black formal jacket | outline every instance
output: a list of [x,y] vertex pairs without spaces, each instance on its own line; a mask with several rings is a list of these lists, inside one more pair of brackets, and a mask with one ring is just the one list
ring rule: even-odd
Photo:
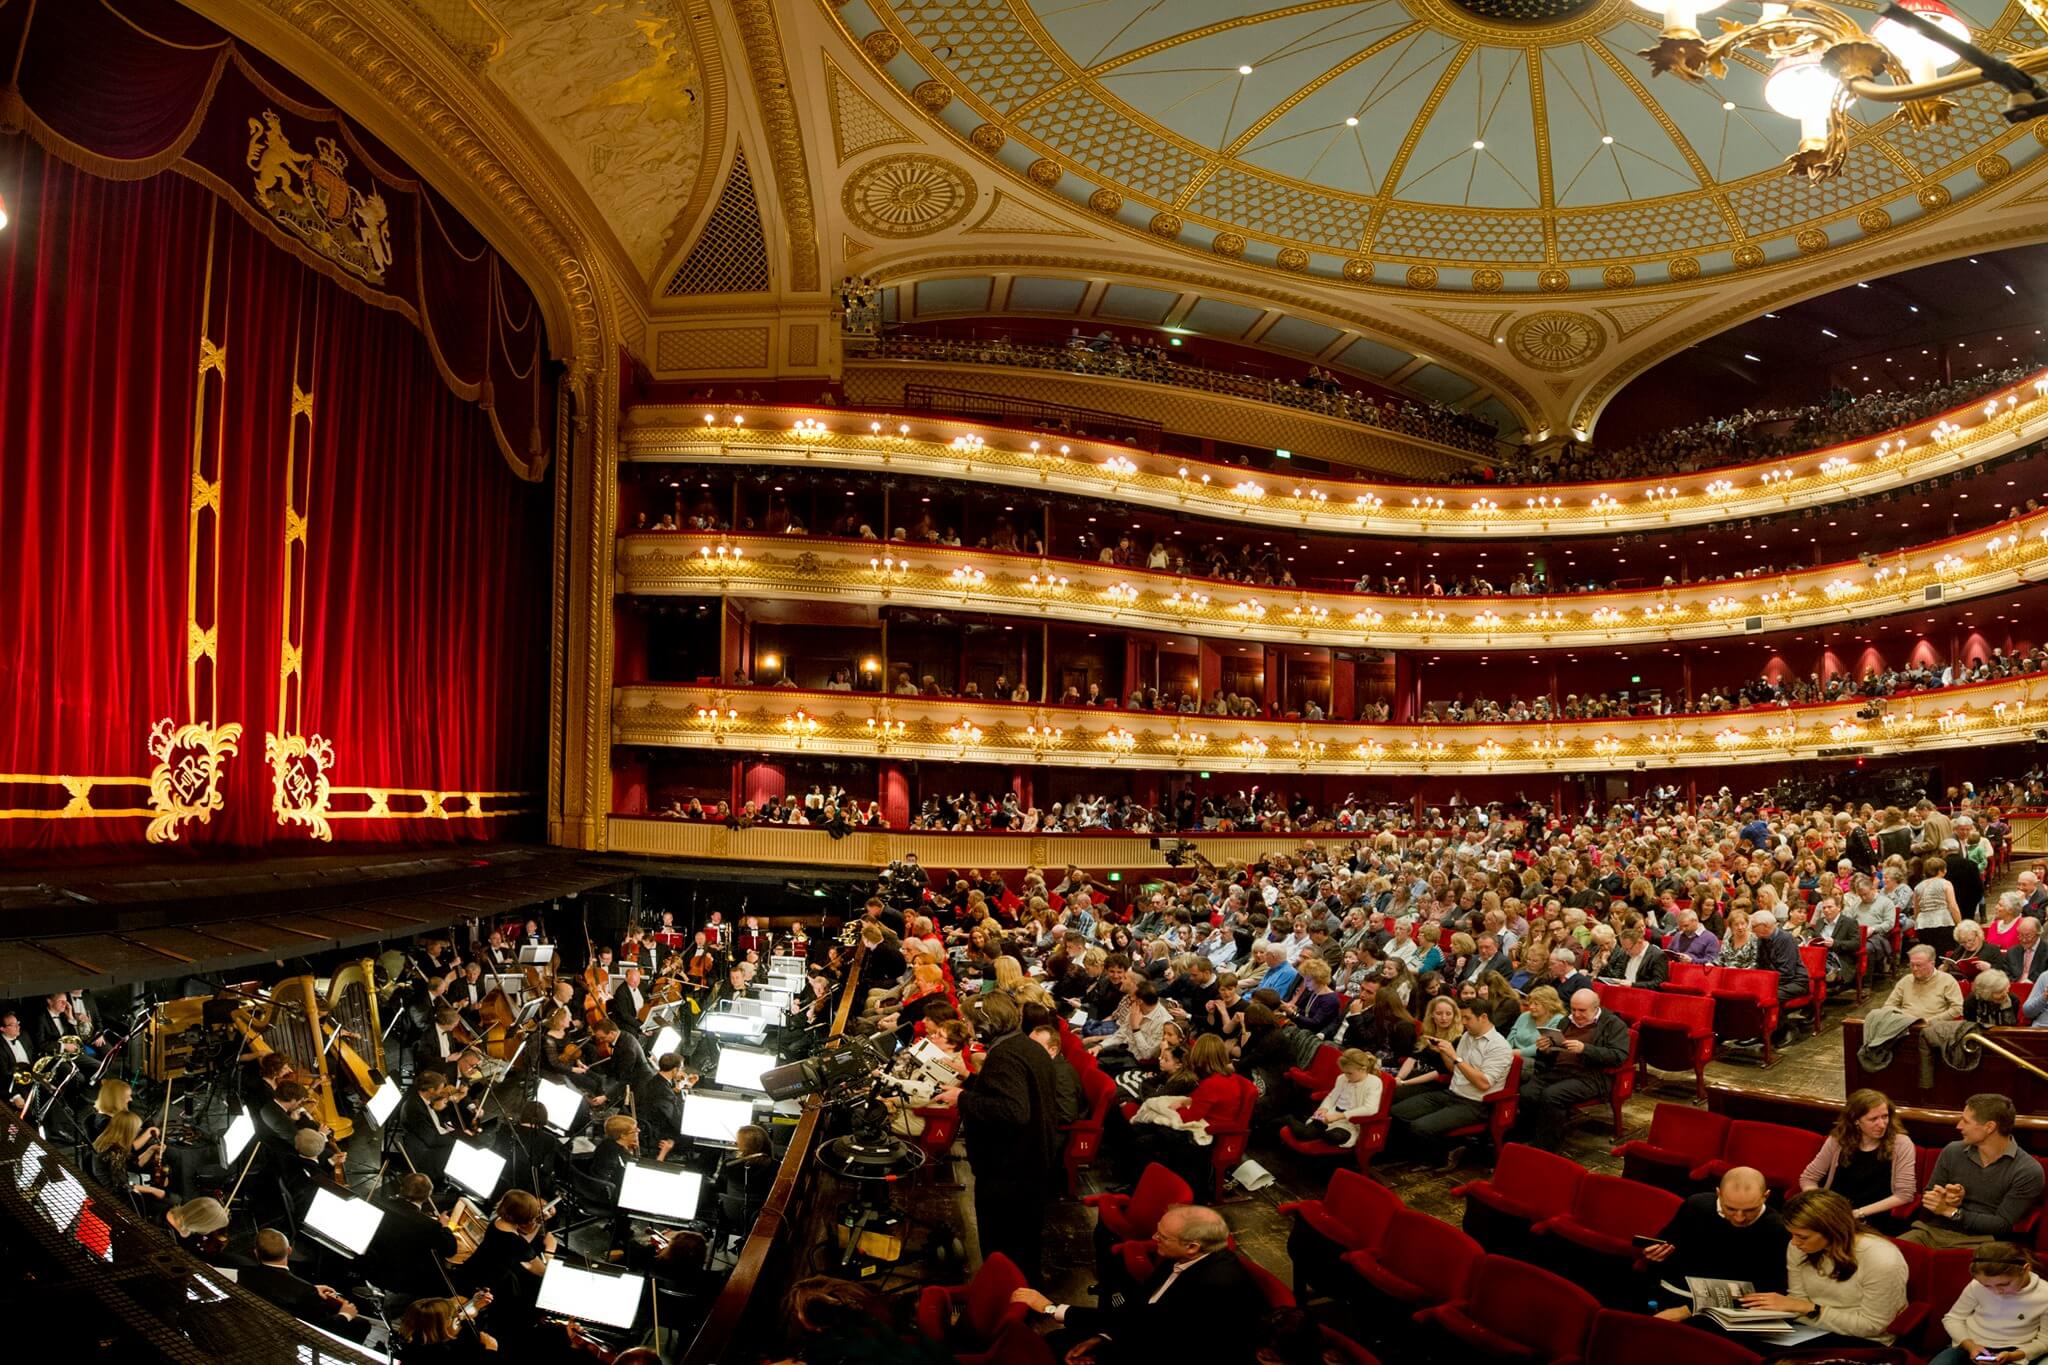
[[435,1261],[455,1255],[458,1246],[454,1233],[437,1219],[396,1197],[380,1197],[375,1201],[385,1212],[365,1257],[372,1279],[379,1287],[426,1295],[446,1293],[445,1287]]
[[[619,1026],[624,1034],[637,1038],[641,1034],[642,1024],[638,1010],[634,1007],[627,986],[622,982],[614,992],[608,1006],[607,1013]],[[640,990],[643,1007],[649,995],[649,989],[644,979]]]
[[[1669,957],[1663,949],[1655,944],[1647,944],[1644,950],[1644,957],[1633,984],[1641,988],[1658,989],[1669,980]],[[1615,948],[1599,967],[1597,974],[1603,979],[1622,980],[1626,975],[1628,956],[1625,948],[1618,943]]]
[[1148,1302],[1172,1272],[1172,1262],[1163,1263],[1146,1283],[1104,1305],[1093,1307],[1070,1306],[1064,1316],[1064,1325],[1079,1337],[1102,1336],[1109,1344],[1102,1354],[1113,1362],[1212,1362],[1216,1365],[1250,1365],[1257,1351],[1258,1325],[1269,1310],[1256,1281],[1231,1250],[1209,1254],[1181,1272],[1156,1304]]
[[648,1076],[655,1074],[639,1035],[632,1031],[623,1031],[614,1042],[611,1056],[603,1064],[608,1091],[613,1092],[615,1100],[622,1097],[625,1091],[636,1086]]
[[1059,1141],[1057,1126],[1057,1083],[1052,1060],[1038,1042],[1020,1031],[999,1039],[988,1051],[980,1071],[968,1079],[959,1098],[969,1161],[979,1179],[984,1171],[992,1179],[1044,1181],[1055,1160]]
[[642,1151],[651,1156],[657,1151],[659,1142],[678,1140],[683,1101],[674,1086],[657,1072],[649,1072],[634,1089],[635,1108],[640,1128]]
[[1810,981],[1799,951],[1799,945],[1792,934],[1780,928],[1769,937],[1757,939],[1757,968],[1776,971],[1780,976],[1778,999],[1782,1001],[1805,995],[1810,988]]
[[426,1174],[439,1175],[445,1164],[447,1152],[458,1138],[452,1123],[444,1117],[440,1122],[448,1128],[445,1132],[438,1130],[435,1116],[429,1104],[415,1091],[409,1091],[402,1100],[395,1116],[397,1123],[397,1141],[402,1144],[414,1167]]
[[333,1330],[344,1321],[342,1314],[319,1295],[313,1284],[300,1278],[288,1269],[258,1264],[238,1272],[240,1286],[259,1295],[294,1317]]

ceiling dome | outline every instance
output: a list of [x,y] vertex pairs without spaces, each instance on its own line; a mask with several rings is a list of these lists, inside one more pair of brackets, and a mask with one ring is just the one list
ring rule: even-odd
[[[1915,130],[1885,106],[1861,104],[1841,177],[1816,184],[1783,171],[1798,131],[1763,101],[1764,60],[1738,53],[1723,80],[1703,85],[1651,74],[1638,52],[1656,42],[1658,18],[1626,0],[1317,0],[1249,6],[1237,0],[835,0],[838,19],[880,69],[962,139],[1035,182],[1158,240],[1297,273],[1403,289],[1541,293],[1657,286],[1802,258],[1954,208],[2043,151],[2034,126],[2006,124],[1995,90],[1965,90],[1949,123]],[[2019,7],[2000,0],[1956,0],[1980,43],[1999,53],[2044,41]],[[1751,21],[1757,6],[1745,2],[1712,15]],[[1867,26],[1878,6],[1842,0]]]

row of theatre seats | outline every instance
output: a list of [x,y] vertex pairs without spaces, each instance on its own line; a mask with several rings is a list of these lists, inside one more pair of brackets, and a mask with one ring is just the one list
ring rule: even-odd
[[[1467,1207],[1462,1229],[1406,1207],[1397,1194],[1363,1174],[1338,1169],[1323,1197],[1281,1206],[1297,1220],[1289,1242],[1297,1291],[1305,1298],[1318,1291],[1349,1304],[1368,1344],[1390,1358],[1426,1355],[1448,1340],[1457,1343],[1457,1358],[1581,1365],[1655,1361],[1662,1365],[1744,1365],[1758,1358],[1741,1344],[1652,1316],[1659,1289],[1633,1238],[1660,1234],[1683,1202],[1679,1192],[1641,1180],[1596,1174],[1541,1148],[1509,1143],[1490,1177],[1458,1186]],[[1970,1250],[1932,1251],[1911,1243],[1897,1243],[1909,1267],[1908,1305],[1889,1326],[1901,1351],[1925,1358],[1950,1345],[1941,1320],[1970,1280]],[[1758,1149],[1726,1125],[1721,1152],[1688,1168],[1686,1193],[1711,1188],[1723,1169]],[[1659,1107],[1705,1117],[1682,1106]]]

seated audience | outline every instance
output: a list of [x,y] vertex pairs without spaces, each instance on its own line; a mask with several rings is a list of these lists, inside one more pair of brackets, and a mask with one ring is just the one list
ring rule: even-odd
[[1919,1220],[1901,1238],[1935,1248],[1972,1247],[2010,1239],[2016,1224],[2041,1204],[2044,1186],[2043,1169],[2039,1161],[2020,1147],[2012,1132],[2018,1114],[2009,1097],[1985,1092],[1968,1098],[1956,1126],[1961,1137],[1943,1147],[1923,1192]]
[[1992,1242],[1974,1249],[1970,1269],[1971,1279],[1942,1320],[1952,1345],[1933,1356],[1928,1365],[1970,1365],[1974,1362],[1987,1362],[1991,1365],[2025,1365],[2048,1355],[2048,1283],[2034,1272],[2032,1260],[2025,1249],[2007,1242]]

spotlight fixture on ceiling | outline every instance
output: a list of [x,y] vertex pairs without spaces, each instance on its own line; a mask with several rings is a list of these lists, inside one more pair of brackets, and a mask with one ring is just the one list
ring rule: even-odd
[[[1773,110],[1800,123],[1799,147],[1787,161],[1788,169],[1816,181],[1838,175],[1847,154],[1850,111],[1858,99],[1901,105],[1908,122],[1917,127],[1947,122],[1954,105],[1947,94],[1982,83],[1995,84],[2009,92],[2003,115],[2013,124],[2048,115],[2048,92],[2031,73],[2048,69],[2048,47],[2033,49],[2003,61],[1973,45],[1967,23],[1945,0],[1900,0],[1887,4],[1867,35],[1847,13],[1815,0],[1763,3],[1759,20],[1745,24],[1723,23],[1720,35],[1704,39],[1697,27],[1699,14],[1719,7],[1723,0],[1633,0],[1639,7],[1662,14],[1660,43],[1641,52],[1655,75],[1668,71],[1697,84],[1724,75],[1730,54],[1745,48],[1775,62],[1765,82],[1765,101]],[[2040,0],[2022,0],[2037,22],[2048,21],[2048,7]],[[1941,75],[1961,58],[1972,64]]]

